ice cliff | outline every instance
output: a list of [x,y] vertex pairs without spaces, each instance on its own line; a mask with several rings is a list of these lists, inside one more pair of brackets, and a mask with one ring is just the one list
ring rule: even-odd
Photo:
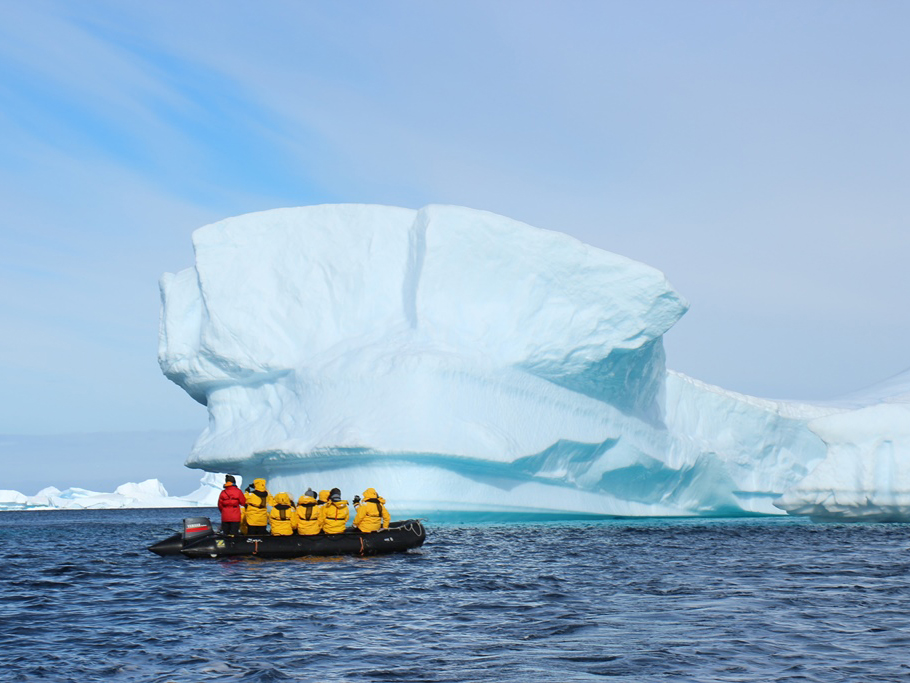
[[[396,509],[417,512],[481,510],[494,513],[585,513],[603,515],[714,515],[795,512],[821,515],[883,512],[879,503],[868,503],[867,487],[906,487],[898,473],[907,444],[895,446],[889,472],[847,477],[835,462],[860,456],[841,443],[866,448],[847,415],[859,412],[845,406],[790,404],[734,394],[665,370],[662,338],[687,308],[660,271],[567,237],[489,213],[451,206],[431,206],[418,210],[362,205],[332,205],[268,211],[220,221],[194,232],[195,268],[161,277],[162,311],[158,358],[163,372],[209,410],[209,422],[188,458],[188,466],[269,478],[272,491],[340,486],[348,496],[374,485]],[[910,510],[897,489],[887,488],[887,511]],[[822,492],[841,491],[834,508]],[[895,418],[881,415],[877,425]]]
[[825,459],[795,486],[785,491],[777,505],[790,513],[828,518],[897,521],[910,521],[910,371],[906,371],[861,393],[833,403],[836,411],[809,421],[807,427],[825,443]]

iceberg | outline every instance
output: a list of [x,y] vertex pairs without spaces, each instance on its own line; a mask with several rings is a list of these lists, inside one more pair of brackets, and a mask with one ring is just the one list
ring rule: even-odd
[[[376,487],[395,512],[644,516],[771,514],[868,514],[883,505],[891,516],[908,513],[900,464],[907,459],[907,441],[899,430],[879,441],[857,429],[859,423],[891,429],[894,414],[859,415],[880,399],[872,396],[852,404],[810,404],[767,400],[729,392],[667,370],[662,340],[688,306],[659,270],[570,238],[487,212],[436,204],[417,210],[371,205],[324,205],[248,213],[194,231],[195,267],[161,277],[162,310],[158,358],[163,373],[208,409],[209,421],[186,460],[189,467],[269,479],[271,489],[292,492],[338,486],[349,494]],[[883,463],[848,477],[838,462],[864,456],[871,447]],[[837,505],[827,503],[830,491],[838,491]]]
[[910,521],[910,370],[861,393],[841,400],[838,404],[850,408],[810,420],[807,427],[825,443],[825,459],[804,478],[783,493],[777,505],[788,513],[831,519],[877,521]]
[[0,510],[94,509],[154,508],[216,507],[219,494],[222,489],[223,475],[207,472],[201,477],[199,488],[185,496],[170,496],[161,482],[154,478],[137,483],[129,482],[117,487],[113,493],[105,493],[74,487],[62,491],[54,487],[47,487],[39,491],[33,496],[28,496],[16,491],[0,490]]
[[16,509],[25,507],[28,502],[28,497],[18,491],[5,489],[0,491],[0,509]]

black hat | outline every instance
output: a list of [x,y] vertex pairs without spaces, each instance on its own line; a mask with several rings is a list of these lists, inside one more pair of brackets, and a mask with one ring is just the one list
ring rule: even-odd
[[339,488],[332,488],[329,495],[329,500],[337,502],[341,500],[341,492]]
[[234,476],[230,474],[226,474],[228,475],[225,475],[225,482],[230,482],[236,484],[236,480]]

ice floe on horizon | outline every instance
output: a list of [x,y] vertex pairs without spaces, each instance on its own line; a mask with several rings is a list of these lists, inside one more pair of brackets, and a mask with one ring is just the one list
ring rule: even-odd
[[119,485],[113,493],[98,492],[76,487],[68,488],[62,491],[55,487],[47,487],[30,496],[11,490],[0,490],[0,510],[100,509],[147,508],[215,507],[222,487],[223,475],[215,473],[204,473],[197,490],[183,496],[170,496],[159,479],[150,479],[137,483],[131,482]]

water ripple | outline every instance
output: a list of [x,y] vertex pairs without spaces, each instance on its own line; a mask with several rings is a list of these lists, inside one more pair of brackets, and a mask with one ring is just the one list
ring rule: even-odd
[[904,650],[910,643],[905,617],[910,611],[910,526],[874,524],[822,525],[790,519],[578,522],[528,525],[431,525],[428,543],[418,551],[388,557],[202,561],[155,557],[143,547],[169,534],[185,513],[174,510],[0,513],[0,668],[5,680],[38,681],[201,683],[206,681],[357,682],[586,681],[825,681],[910,681]]

